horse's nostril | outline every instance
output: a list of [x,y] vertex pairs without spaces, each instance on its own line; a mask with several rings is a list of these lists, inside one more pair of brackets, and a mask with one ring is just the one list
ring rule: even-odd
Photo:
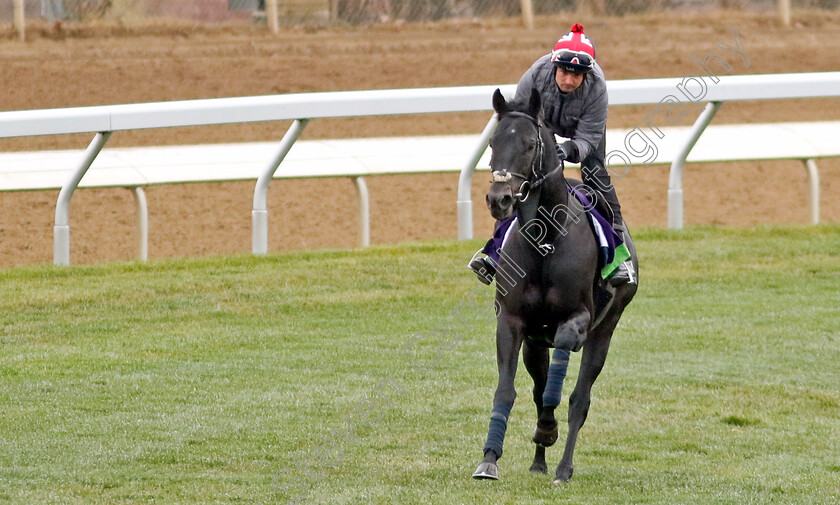
[[504,195],[500,201],[500,203],[501,207],[506,209],[506,208],[510,207],[513,203],[513,198],[509,195]]

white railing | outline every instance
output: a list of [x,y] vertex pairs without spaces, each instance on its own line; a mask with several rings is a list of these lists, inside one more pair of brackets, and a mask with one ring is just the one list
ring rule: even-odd
[[[80,181],[112,133],[127,130],[267,121],[295,120],[280,144],[276,155],[266,162],[266,168],[256,184],[253,210],[252,251],[258,254],[267,252],[267,210],[265,206],[268,183],[309,120],[323,118],[478,111],[491,111],[491,94],[498,86],[506,96],[512,96],[515,85],[358,91],[241,97],[58,109],[4,112],[0,113],[0,138],[75,133],[96,133],[75,172],[62,187],[56,209],[54,260],[55,264],[69,264],[69,202]],[[671,100],[701,109],[700,102],[709,103],[695,123],[694,131],[678,159],[672,164],[669,188],[669,226],[677,228],[682,227],[682,174],[686,156],[723,101],[827,97],[840,96],[840,72],[734,76],[721,76],[714,81],[696,77],[612,81],[608,83],[610,105],[658,105]],[[472,238],[472,206],[470,190],[476,163],[485,150],[495,126],[495,119],[491,117],[472,156],[466,161],[461,173],[458,194],[458,238]]]

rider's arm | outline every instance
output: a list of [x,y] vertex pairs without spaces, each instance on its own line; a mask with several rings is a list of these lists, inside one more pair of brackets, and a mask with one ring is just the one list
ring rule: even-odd
[[605,133],[607,119],[608,97],[602,70],[597,66],[587,78],[594,77],[593,82],[585,99],[583,110],[576,129],[573,141],[577,149],[578,160],[572,160],[578,162],[584,159],[597,148]]

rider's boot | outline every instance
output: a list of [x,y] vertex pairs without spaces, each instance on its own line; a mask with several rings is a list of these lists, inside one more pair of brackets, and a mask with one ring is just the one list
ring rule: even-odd
[[487,256],[479,256],[483,253],[483,249],[476,252],[467,266],[475,272],[481,282],[486,285],[491,284],[496,274],[496,268],[491,258]]
[[[625,284],[637,284],[637,278],[634,266],[632,262],[632,258],[629,258],[623,262],[622,262],[609,278],[609,282],[614,288]],[[621,234],[626,244],[628,237],[624,221],[622,219],[618,224],[614,224],[614,228],[617,233]]]

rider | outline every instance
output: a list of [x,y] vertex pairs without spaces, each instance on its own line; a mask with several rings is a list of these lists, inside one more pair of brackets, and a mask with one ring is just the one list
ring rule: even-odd
[[[590,188],[600,191],[613,213],[613,226],[618,234],[626,234],[626,228],[617,196],[605,166],[605,140],[608,98],[603,70],[595,61],[594,45],[584,33],[582,24],[574,24],[570,31],[558,40],[552,52],[538,59],[521,78],[517,86],[515,99],[526,99],[534,88],[540,93],[545,123],[554,134],[569,139],[557,144],[556,149],[558,162],[565,160],[580,164],[583,182]],[[498,232],[483,250],[487,257],[475,255],[469,266],[486,285],[493,281],[496,271],[494,260],[499,259],[496,251],[502,244],[503,237]],[[610,279],[611,284],[619,285],[635,281],[635,274],[631,261],[627,260],[621,264]]]

